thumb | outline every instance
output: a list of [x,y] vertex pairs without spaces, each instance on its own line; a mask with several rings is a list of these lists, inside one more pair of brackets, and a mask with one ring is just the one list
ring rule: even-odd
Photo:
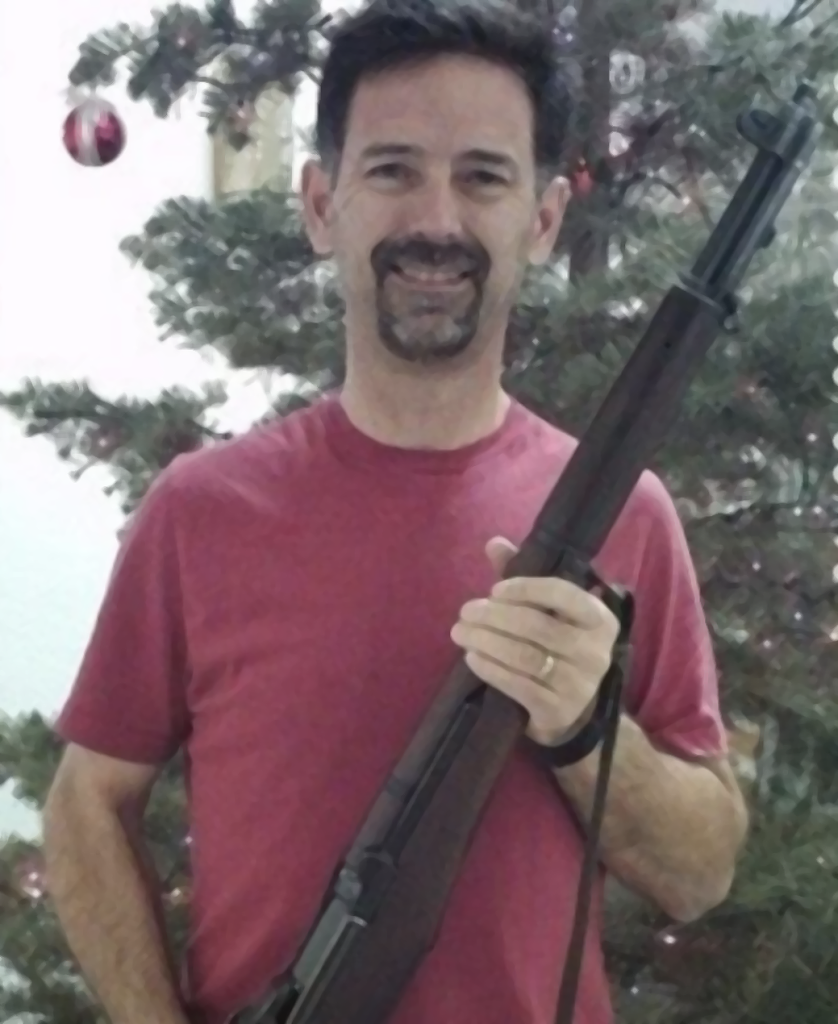
[[500,579],[503,575],[504,571],[511,558],[517,553],[518,548],[509,541],[502,537],[494,537],[486,544],[486,552],[494,570]]

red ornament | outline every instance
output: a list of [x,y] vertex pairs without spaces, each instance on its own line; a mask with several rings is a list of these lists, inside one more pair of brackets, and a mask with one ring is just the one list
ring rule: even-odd
[[126,137],[125,128],[114,107],[108,102],[92,96],[83,101],[70,112],[63,124],[63,143],[67,151],[76,162],[87,167],[105,166],[113,162],[121,153],[125,145]]
[[570,182],[572,194],[578,198],[585,198],[590,194],[594,186],[593,178],[584,161],[581,161],[576,170],[572,173]]

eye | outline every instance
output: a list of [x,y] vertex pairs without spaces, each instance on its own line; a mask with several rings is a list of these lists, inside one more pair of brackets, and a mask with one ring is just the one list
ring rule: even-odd
[[491,171],[484,169],[475,169],[466,173],[466,178],[469,183],[481,187],[493,187],[504,186],[508,183],[505,178]]
[[398,180],[408,176],[409,170],[406,165],[395,162],[391,162],[378,165],[369,170],[367,176],[372,177],[381,178],[387,180]]

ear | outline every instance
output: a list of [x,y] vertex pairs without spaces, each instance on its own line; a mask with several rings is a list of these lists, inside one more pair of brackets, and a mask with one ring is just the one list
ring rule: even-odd
[[329,175],[317,161],[307,160],[301,171],[301,194],[305,226],[312,246],[317,255],[326,257],[332,253],[331,234],[330,230],[333,213],[332,198]]
[[530,262],[535,265],[543,265],[551,255],[562,223],[570,196],[570,188],[568,180],[559,176],[550,181],[540,196],[536,212],[533,238],[530,249]]

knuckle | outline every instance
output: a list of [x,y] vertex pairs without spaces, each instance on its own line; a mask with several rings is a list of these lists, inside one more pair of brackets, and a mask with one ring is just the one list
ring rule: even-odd
[[540,622],[535,638],[535,643],[542,649],[544,653],[555,651],[562,641],[559,635],[558,622],[549,619]]
[[607,673],[612,663],[612,657],[610,653],[603,651],[598,653],[595,659],[595,669],[600,679]]
[[619,637],[620,629],[620,621],[609,611],[600,628],[600,632],[610,647],[614,645]]

